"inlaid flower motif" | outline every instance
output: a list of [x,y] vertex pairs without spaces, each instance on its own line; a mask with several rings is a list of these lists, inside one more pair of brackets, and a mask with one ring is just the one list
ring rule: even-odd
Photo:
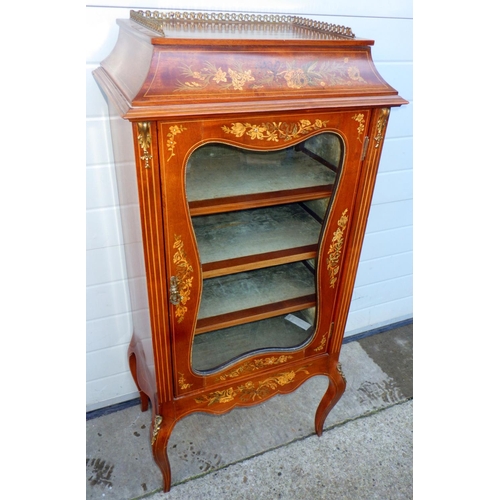
[[249,69],[240,62],[235,62],[230,68],[207,61],[201,67],[193,68],[189,65],[183,65],[179,68],[181,77],[178,81],[175,91],[200,91],[204,89],[219,92],[266,89],[266,88],[299,89],[313,88],[326,89],[341,85],[358,85],[365,82],[358,67],[346,57],[340,61],[326,62],[316,61],[300,64],[294,61],[275,65],[271,70],[267,64],[262,66],[254,65]]
[[235,90],[243,90],[243,86],[248,82],[256,80],[251,74],[251,70],[241,71],[235,71],[228,67],[228,72]]
[[234,388],[231,388],[226,391],[222,391],[221,394],[221,395],[218,401],[221,403],[229,402],[229,401],[233,400],[237,393],[232,389]]
[[184,127],[176,125],[172,126],[170,126],[169,129],[172,135],[175,135],[182,132],[184,129],[185,131]]
[[287,384],[291,382],[295,377],[295,372],[291,371],[290,372],[282,374],[276,377],[276,379],[275,379],[278,384],[282,386]]
[[255,126],[251,126],[250,130],[248,131],[248,135],[253,139],[263,139],[264,137],[264,133],[267,130],[265,126],[261,126],[253,125]]
[[345,209],[338,221],[338,229],[334,232],[329,249],[327,259],[327,268],[330,278],[330,287],[334,288],[340,268],[340,260],[342,248],[344,241],[344,231],[347,225],[348,220],[347,209]]
[[229,132],[233,134],[237,137],[242,137],[245,133],[247,129],[247,126],[243,124],[238,122],[239,123],[233,123],[231,128]]
[[290,355],[282,355],[278,357],[273,356],[266,358],[262,358],[258,359],[248,362],[241,366],[236,369],[232,370],[221,375],[218,380],[222,381],[228,378],[233,378],[241,376],[242,374],[249,373],[267,367],[284,363],[294,358]]
[[256,124],[246,123],[232,123],[230,128],[227,126],[222,126],[222,130],[227,134],[231,134],[237,137],[249,136],[253,140],[263,140],[277,142],[281,139],[288,141],[300,136],[327,126],[327,121],[316,119],[313,125],[309,120],[303,119],[296,123],[277,122]]
[[171,153],[170,157],[166,160],[169,161],[175,154],[174,150],[177,143],[174,139],[175,136],[186,130],[187,129],[183,126],[174,125],[169,127],[169,131],[170,131],[167,135],[168,140],[167,138],[168,149]]
[[303,69],[299,68],[298,69],[285,72],[284,77],[287,82],[288,87],[298,89],[302,88],[308,84],[308,79],[306,74]]
[[223,82],[227,82],[226,75],[227,73],[225,72],[219,67],[213,78],[213,82],[214,81],[217,83]]
[[238,394],[238,392],[231,387],[221,391],[216,391],[208,395],[204,395],[200,397],[195,398],[196,403],[208,403],[208,407],[209,406],[215,403],[226,403],[232,401]]
[[358,126],[357,130],[358,134],[358,137],[357,137],[360,142],[362,142],[362,139],[363,133],[365,129],[365,117],[363,113],[360,113],[355,115],[351,118],[358,122]]
[[184,244],[180,236],[174,234],[175,238],[173,247],[176,251],[173,257],[173,262],[176,268],[176,276],[181,300],[175,307],[175,316],[180,324],[183,320],[188,309],[186,304],[190,299],[190,294],[193,283],[193,268],[188,259],[184,248]]
[[342,214],[341,217],[338,222],[338,226],[342,229],[345,229],[346,226],[348,221],[348,216],[346,215],[347,211],[346,209]]
[[235,389],[231,387],[227,389],[196,397],[195,401],[201,404],[205,403],[209,406],[215,403],[227,403],[238,397],[242,403],[252,400],[261,399],[267,396],[279,386],[284,386],[292,382],[295,378],[297,373],[303,372],[309,376],[309,371],[306,369],[309,365],[297,369],[272,376],[258,382],[256,387],[255,382],[249,381],[239,386]]
[[185,390],[190,388],[193,384],[191,384],[187,383],[185,378],[184,375],[185,374],[180,373],[179,376],[179,386],[181,390]]

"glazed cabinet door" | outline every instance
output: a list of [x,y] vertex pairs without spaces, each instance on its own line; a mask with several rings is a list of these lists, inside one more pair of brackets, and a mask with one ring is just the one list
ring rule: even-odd
[[158,126],[168,281],[174,393],[179,396],[221,381],[232,374],[253,370],[327,352],[336,295],[362,161],[363,146],[371,112],[366,110],[355,112],[309,112],[282,114],[278,117],[261,115],[178,122],[159,122]]

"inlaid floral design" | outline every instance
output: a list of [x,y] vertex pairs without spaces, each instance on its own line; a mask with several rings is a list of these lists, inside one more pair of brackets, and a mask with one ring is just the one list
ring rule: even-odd
[[230,77],[233,87],[237,90],[243,90],[245,83],[255,81],[255,78],[251,74],[251,70],[241,71],[232,70],[231,68],[228,68],[228,73]]
[[224,90],[243,90],[245,85],[249,82],[254,82],[255,80],[251,69],[244,70],[241,66],[234,68],[229,67],[225,70],[212,64],[207,62],[203,68],[197,71],[193,71],[190,66],[182,66],[181,73],[185,78],[190,79],[178,83],[177,90],[201,90],[214,85]]
[[241,402],[255,401],[255,399],[261,399],[277,389],[280,386],[284,386],[294,381],[297,373],[302,372],[309,374],[306,368],[310,365],[294,370],[292,370],[269,377],[257,383],[250,381],[234,389],[233,387],[220,391],[215,391],[209,394],[194,398],[198,404],[207,403],[208,406],[217,403],[226,403],[231,401],[238,397]]
[[293,371],[285,372],[258,382],[257,386],[252,382],[250,381],[237,389],[241,392],[240,401],[245,402],[251,400],[261,399],[269,394],[280,386],[284,386],[290,383],[295,379],[296,373],[303,371],[307,374],[309,373],[305,367]]
[[363,133],[365,129],[365,117],[363,113],[360,113],[355,115],[351,118],[358,122],[358,126],[357,130],[358,134],[357,139],[361,142],[363,142],[362,137]]
[[184,249],[184,245],[180,236],[175,235],[175,241],[173,246],[176,251],[173,257],[173,261],[176,267],[176,276],[179,289],[180,297],[179,303],[175,305],[175,316],[179,324],[182,322],[187,311],[186,303],[190,299],[190,295],[193,279],[191,275],[193,268],[188,260]]
[[167,160],[167,163],[174,156],[175,156],[174,150],[177,143],[174,139],[175,136],[180,133],[186,130],[185,126],[179,125],[173,125],[175,126],[170,126],[169,131],[170,131],[167,135],[167,141],[168,149],[171,153],[171,154]]
[[208,407],[215,403],[220,403],[220,404],[232,401],[238,394],[239,392],[238,390],[234,390],[233,387],[220,391],[216,391],[204,396],[195,398],[196,403],[208,403]]
[[339,86],[350,86],[365,83],[359,68],[346,57],[342,62],[317,61],[300,64],[296,62],[280,63],[272,65],[267,61],[262,62],[254,67],[246,67],[239,62],[233,66],[217,65],[207,61],[201,68],[193,69],[193,65],[183,65],[180,69],[180,78],[177,83],[176,91],[191,92],[205,90],[216,91],[274,89],[278,88],[301,89],[311,88],[324,89]]
[[294,358],[290,355],[282,355],[278,357],[273,356],[266,358],[262,358],[258,359],[248,362],[233,370],[223,374],[217,380],[223,381],[229,378],[235,378],[248,373],[267,367],[283,363]]
[[308,120],[304,119],[296,123],[277,122],[256,124],[236,122],[231,124],[231,127],[223,126],[222,129],[226,134],[231,134],[239,138],[245,135],[249,136],[253,140],[263,140],[277,142],[281,139],[285,142],[314,131],[326,127],[328,121],[324,121],[316,119],[314,123]]
[[321,342],[318,347],[315,348],[314,351],[317,352],[324,350],[326,343],[328,335],[328,333],[325,333],[322,338]]
[[334,234],[329,248],[327,260],[327,268],[330,278],[330,287],[334,289],[337,278],[340,267],[339,262],[344,241],[344,234],[343,234],[348,222],[347,210],[346,208],[343,212],[341,217],[338,222],[338,227]]
[[179,387],[181,390],[185,390],[190,388],[193,384],[187,383],[184,374],[180,373],[179,376]]
[[290,70],[286,71],[283,76],[287,83],[287,87],[299,89],[308,85],[308,75],[303,69],[299,68],[300,69]]

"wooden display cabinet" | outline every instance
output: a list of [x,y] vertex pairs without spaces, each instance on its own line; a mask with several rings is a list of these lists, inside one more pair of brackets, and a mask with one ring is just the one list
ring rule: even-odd
[[283,15],[189,14],[131,11],[130,20],[117,20],[121,30],[114,50],[94,73],[109,103],[134,325],[129,352],[130,368],[140,394],[142,410],[152,407],[151,441],[154,458],[162,473],[166,492],[172,483],[166,445],[175,423],[192,412],[226,413],[237,406],[253,406],[277,394],[290,393],[312,376],[327,376],[330,384],[315,414],[315,431],[321,435],[325,418],[345,390],[346,383],[338,361],[390,108],[407,103],[380,76],[371,60],[371,40],[356,38],[349,28]]

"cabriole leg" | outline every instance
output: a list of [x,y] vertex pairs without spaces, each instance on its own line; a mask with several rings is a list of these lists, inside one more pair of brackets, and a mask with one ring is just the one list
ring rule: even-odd
[[332,373],[328,375],[329,381],[329,386],[318,407],[315,418],[315,430],[318,436],[322,436],[324,423],[329,413],[338,401],[344,392],[346,387],[346,381],[341,369],[340,364],[337,363]]
[[137,365],[136,356],[133,352],[129,354],[129,364],[132,375],[139,392],[141,404],[141,411],[145,411],[148,410],[149,400],[147,394],[142,391],[138,383],[137,372]]
[[160,469],[163,477],[163,488],[164,492],[169,492],[171,485],[171,473],[167,450],[168,441],[175,424],[175,420],[157,415],[153,421],[151,441],[154,460]]

